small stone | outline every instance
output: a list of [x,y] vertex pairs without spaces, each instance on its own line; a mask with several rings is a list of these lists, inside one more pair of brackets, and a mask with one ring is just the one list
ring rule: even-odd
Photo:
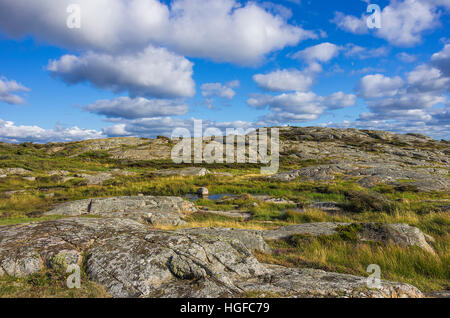
[[209,191],[206,187],[202,187],[198,189],[197,192],[198,195],[206,197],[207,195],[208,197]]

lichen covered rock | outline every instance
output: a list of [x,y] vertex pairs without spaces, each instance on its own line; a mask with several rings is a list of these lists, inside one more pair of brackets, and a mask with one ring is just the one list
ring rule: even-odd
[[256,234],[218,229],[195,229],[179,231],[171,231],[153,230],[142,224],[132,220],[120,218],[70,218],[44,222],[2,227],[0,237],[0,274],[21,277],[36,273],[45,267],[61,268],[70,264],[85,264],[85,271],[92,281],[102,284],[113,297],[238,297],[248,292],[265,291],[278,294],[283,297],[422,297],[421,292],[411,285],[383,281],[380,289],[368,289],[365,278],[310,269],[294,269],[262,264],[253,256],[250,250],[263,244]]

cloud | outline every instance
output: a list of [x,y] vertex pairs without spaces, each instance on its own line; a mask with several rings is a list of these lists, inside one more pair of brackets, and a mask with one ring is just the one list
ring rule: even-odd
[[232,89],[240,85],[239,81],[233,81],[225,84],[217,83],[206,83],[201,86],[202,94],[205,97],[212,97],[216,96],[217,97],[229,99],[233,99],[236,94],[236,92]]
[[280,14],[270,12],[254,2],[241,3],[235,0],[173,0],[169,6],[157,0],[77,0],[81,10],[81,29],[70,29],[66,27],[67,14],[66,9],[69,2],[49,0],[32,1],[24,0],[0,0],[0,29],[8,35],[16,38],[31,35],[42,41],[72,49],[80,49],[114,53],[122,53],[128,49],[142,50],[150,44],[154,46],[163,46],[181,55],[200,58],[207,58],[215,61],[242,64],[255,64],[261,61],[265,55],[288,46],[297,44],[302,40],[318,37],[315,33],[287,23],[285,18],[286,10]]
[[[127,120],[122,123],[111,126],[103,129],[103,132],[110,137],[124,136],[153,137],[160,135],[171,136],[175,128],[184,128],[190,131],[191,135],[193,135],[194,122],[195,118],[183,119],[168,117],[161,117],[159,118],[147,118],[131,120]],[[203,120],[202,123],[203,131],[210,127],[215,127],[225,132],[227,128],[235,128],[233,129],[241,128],[245,130],[258,127],[260,126],[254,126],[254,123],[243,121],[223,122],[219,122],[207,120]]]
[[[384,8],[381,12],[381,28],[373,30],[375,36],[385,39],[392,45],[409,47],[421,43],[423,35],[427,32],[441,26],[439,21],[440,15],[439,7],[444,6],[449,7],[448,2],[444,0],[391,0],[389,5]],[[337,12],[332,22],[336,24],[341,29],[356,34],[365,34],[369,32],[367,28],[367,16],[356,17]]]
[[368,75],[362,78],[359,82],[357,86],[356,90],[359,96],[366,98],[380,98],[384,97],[395,96],[403,86],[404,84],[403,80],[398,76],[393,78],[387,77],[381,74],[377,74],[373,75]]
[[261,95],[255,95],[246,101],[250,107],[261,109],[268,107],[271,113],[260,120],[272,123],[289,123],[309,121],[317,119],[321,115],[328,109],[338,109],[355,105],[356,99],[355,95],[338,92],[326,97],[319,96],[312,92],[297,92],[293,93],[285,93],[277,96]]
[[361,59],[376,58],[387,56],[389,53],[389,49],[385,47],[381,47],[372,49],[365,48],[354,44],[347,44],[345,48],[345,56],[350,57],[357,57]]
[[89,52],[80,56],[70,55],[64,55],[58,60],[50,61],[47,68],[54,76],[60,78],[68,84],[73,84],[87,81],[98,87],[111,90],[117,93],[127,91],[132,96],[163,97],[189,97],[195,95],[195,85],[192,79],[193,69],[193,64],[185,58],[170,52],[163,48],[148,47],[143,52],[113,56],[113,55]]
[[100,100],[84,108],[86,111],[112,118],[123,118],[128,119],[145,118],[175,115],[185,115],[188,111],[188,107],[183,103],[177,100],[155,99],[149,100],[145,98],[136,98],[132,99],[128,97],[120,97],[110,100]]
[[338,109],[346,107],[354,106],[356,103],[356,99],[357,99],[356,95],[350,94],[345,94],[344,92],[340,91],[335,93],[334,93],[324,99],[324,104],[330,109]]
[[58,127],[54,129],[46,129],[36,126],[22,126],[24,125],[17,126],[11,121],[5,121],[0,118],[0,141],[12,143],[31,142],[45,143],[50,142],[65,142],[89,139],[103,138],[106,136],[100,131],[83,129],[76,127],[66,128]]
[[420,65],[406,75],[408,83],[410,86],[408,90],[410,92],[433,92],[435,91],[440,92],[445,90],[450,87],[450,78],[444,76],[440,70],[429,65]]
[[102,129],[103,132],[106,136],[111,137],[121,137],[130,136],[133,134],[126,130],[126,124],[115,124],[117,125],[110,126]]
[[22,104],[25,102],[23,98],[18,95],[12,93],[21,92],[25,92],[30,91],[30,89],[20,84],[13,80],[9,80],[4,77],[0,77],[0,101],[2,101],[9,104]]
[[260,88],[265,90],[274,92],[287,91],[296,91],[305,92],[309,90],[313,83],[314,79],[311,73],[307,72],[302,72],[295,69],[288,70],[286,69],[284,70],[279,70],[266,74],[257,74],[253,76],[253,80],[257,83]]
[[450,44],[446,44],[443,50],[439,52],[434,54],[431,58],[431,64],[439,69],[445,76],[450,77]]
[[[398,76],[392,78],[379,74],[365,76],[360,81],[357,87],[358,95],[364,98],[371,112],[361,114],[358,119],[359,123],[366,122],[373,124],[380,123],[380,127],[392,127],[397,131],[412,131],[411,127],[423,129],[423,133],[438,136],[448,135],[449,131],[448,120],[448,108],[450,101],[446,98],[450,88],[450,77],[444,73],[446,69],[447,47],[440,52],[434,54],[429,63],[419,65],[411,71],[406,73],[403,79]],[[441,125],[441,129],[434,127]]]
[[327,42],[304,49],[294,54],[292,57],[296,59],[300,59],[304,60],[309,63],[316,62],[328,62],[332,59],[338,56],[340,49],[337,45]]
[[[371,112],[359,115],[361,120],[375,120],[404,119],[408,118],[411,120],[429,120],[432,118],[424,111],[440,103],[444,103],[446,99],[442,94],[442,87],[438,90],[439,81],[426,82],[427,79],[436,79],[433,74],[435,72],[429,72],[422,67],[418,67],[407,75],[407,82],[399,77],[390,78],[380,74],[366,76],[362,78],[357,87],[357,92],[359,96],[365,98]],[[446,86],[450,83],[446,80]]]
[[404,53],[406,52],[400,52],[402,53],[398,53],[396,56],[399,60],[405,63],[412,63],[416,61],[417,60],[417,56],[412,54]]
[[336,24],[339,28],[345,31],[356,34],[364,34],[368,33],[367,23],[366,22],[364,18],[364,16],[360,18],[348,15],[346,15],[341,12],[335,12],[335,16],[331,22]]

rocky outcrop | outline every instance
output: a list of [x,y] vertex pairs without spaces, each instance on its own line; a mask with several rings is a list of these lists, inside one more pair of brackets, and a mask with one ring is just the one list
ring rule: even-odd
[[[381,164],[388,162],[400,166],[430,166],[438,167],[450,164],[449,153],[449,144],[445,141],[440,141],[418,134],[408,134],[404,135],[381,131],[349,129],[337,129],[321,127],[278,127],[280,131],[280,152],[282,156],[288,156],[292,159],[301,161],[310,160],[323,161],[340,164],[344,163]],[[100,151],[108,153],[110,158],[122,160],[137,160],[170,159],[172,146],[176,143],[168,138],[161,137],[156,139],[149,139],[130,137],[126,138],[113,138],[47,145],[47,153],[52,154],[60,152],[74,156],[93,151]],[[203,144],[210,143],[210,138],[203,140]],[[247,143],[250,136],[246,136]]]
[[128,218],[155,225],[182,225],[187,224],[183,221],[184,215],[197,211],[192,203],[179,197],[138,196],[134,197],[118,197],[89,199],[70,202],[59,205],[52,210],[44,214],[47,215],[56,215],[71,216],[90,215],[113,218],[117,217]]
[[397,186],[404,185],[404,181],[407,181],[409,185],[414,187],[422,191],[446,191],[450,189],[450,180],[447,176],[447,170],[438,168],[411,168],[390,164],[382,163],[364,163],[364,165],[352,164],[333,164],[313,166],[291,171],[274,174],[268,178],[280,181],[291,181],[300,178],[310,181],[321,182],[334,180],[338,176],[358,177],[361,185],[369,188],[380,183],[385,183]]
[[[87,184],[90,185],[100,185],[104,183],[102,182],[113,179],[113,178],[112,174],[104,172],[96,174],[88,174],[84,173],[78,174],[75,175],[76,178],[81,178],[85,179]],[[68,179],[72,179],[67,177],[66,182]]]
[[350,275],[327,272],[315,269],[307,269],[287,268],[269,264],[266,268],[268,272],[264,276],[250,279],[238,284],[239,287],[247,291],[252,291],[262,294],[266,293],[280,295],[286,297],[319,298],[323,297],[330,298],[344,297],[347,298],[386,298],[423,297],[423,295],[416,287],[405,284],[400,284],[382,280],[379,288],[368,288],[367,283],[367,278]]
[[[73,152],[73,156],[74,156],[88,152],[102,151],[107,152],[112,159],[127,160],[144,160],[165,159],[169,159],[171,149],[170,140],[166,138],[148,139],[142,138],[129,137],[125,138],[120,138],[98,139],[85,141],[81,143],[81,148]],[[63,150],[56,147],[57,152]],[[65,145],[71,146],[70,143]]]
[[0,170],[0,175],[27,175],[31,173],[31,171],[21,168],[3,168],[1,169]]
[[70,172],[65,170],[53,170],[46,173],[50,176],[66,176],[70,174]]
[[279,173],[268,177],[280,181],[289,181],[294,180],[300,177],[303,177],[308,180],[317,181],[333,180],[336,174],[342,174],[346,172],[351,167],[347,165],[323,165],[319,166],[308,167],[297,170]]
[[[404,247],[417,246],[433,254],[435,253],[433,249],[428,242],[434,239],[426,235],[417,228],[404,224],[387,224],[365,223],[361,223],[357,235],[360,241],[370,241],[386,243],[393,243]],[[260,232],[264,239],[275,240],[286,239],[294,235],[305,235],[318,236],[338,234],[339,227],[349,226],[349,223],[320,222],[322,223],[309,223],[286,226],[273,230],[268,230]]]
[[173,169],[160,170],[153,172],[154,175],[163,176],[185,176],[183,177],[190,176],[204,176],[211,173],[210,171],[204,168],[190,167],[191,168]]
[[252,195],[251,197],[255,199],[264,203],[280,204],[291,205],[295,205],[297,204],[293,201],[282,198],[277,198],[266,195]]
[[329,235],[333,235],[337,233],[336,231],[339,226],[350,225],[347,223],[322,222],[320,223],[311,223],[299,224],[287,226],[277,228],[279,229],[262,231],[261,233],[264,238],[270,240],[277,240],[286,239],[294,235],[307,235],[316,236]]
[[241,218],[245,220],[251,219],[252,215],[252,213],[239,210],[222,211],[218,211],[210,210],[205,207],[201,207],[199,211],[200,212],[206,214],[212,214],[219,215],[232,218]]
[[361,240],[377,241],[382,242],[392,242],[398,245],[406,247],[411,246],[417,246],[429,252],[434,254],[433,248],[429,245],[428,241],[433,241],[433,238],[429,236],[425,236],[418,228],[410,226],[407,224],[379,224],[367,223],[363,225],[363,229],[360,235]]
[[236,239],[243,243],[250,251],[255,250],[265,252],[270,252],[271,250],[264,240],[261,234],[257,232],[243,229],[216,228],[193,228],[189,229],[185,229],[176,231],[182,233],[194,234],[212,238],[217,236],[226,237],[230,239]]
[[236,297],[252,291],[264,291],[278,294],[283,297],[422,297],[421,292],[411,285],[382,281],[380,289],[368,289],[365,278],[348,275],[324,272],[320,270],[292,269],[262,264],[251,254],[249,248],[257,247],[261,248],[262,240],[255,235],[217,229],[203,230],[196,229],[173,232],[149,229],[142,224],[132,220],[120,218],[70,218],[44,222],[2,227],[0,237],[0,274],[21,277],[38,272],[45,267],[58,268],[73,264],[85,264],[85,272],[91,280],[103,285],[113,297]]

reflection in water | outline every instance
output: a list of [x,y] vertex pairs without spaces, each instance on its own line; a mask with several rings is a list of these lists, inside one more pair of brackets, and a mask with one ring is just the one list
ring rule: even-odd
[[237,196],[233,194],[211,194],[207,196],[200,196],[196,194],[189,194],[185,195],[185,198],[191,201],[195,201],[201,198],[204,199],[208,199],[214,201],[216,201],[226,197],[228,197],[233,198]]

